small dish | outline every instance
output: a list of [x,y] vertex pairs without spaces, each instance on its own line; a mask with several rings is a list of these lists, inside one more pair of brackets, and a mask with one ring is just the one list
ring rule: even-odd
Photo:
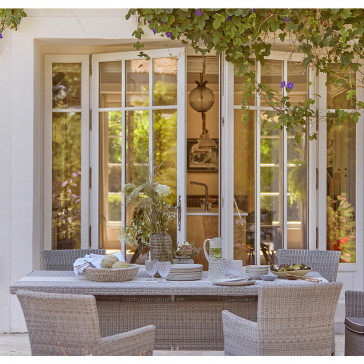
[[266,281],[273,281],[277,279],[278,277],[277,275],[265,274],[267,275],[262,275],[260,276],[261,280]]
[[250,285],[254,285],[256,281],[252,280],[248,280],[238,279],[234,280],[228,279],[219,279],[211,282],[214,283],[212,284],[223,286],[239,286]]

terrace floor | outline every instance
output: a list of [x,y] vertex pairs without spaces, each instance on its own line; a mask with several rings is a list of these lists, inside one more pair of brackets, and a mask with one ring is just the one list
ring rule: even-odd
[[[0,356],[29,356],[31,352],[30,347],[29,339],[27,334],[0,334]],[[222,356],[224,351],[168,351],[154,350],[154,356]],[[335,334],[336,353],[334,354],[337,356],[344,356],[344,334]]]

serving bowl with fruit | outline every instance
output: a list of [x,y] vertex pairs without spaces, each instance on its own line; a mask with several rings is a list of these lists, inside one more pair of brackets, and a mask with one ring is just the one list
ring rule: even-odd
[[130,264],[126,262],[120,261],[116,256],[112,255],[106,255],[103,259],[101,264],[101,268],[88,268],[84,269],[83,273],[87,279],[95,281],[108,282],[118,282],[132,280],[138,272],[139,265],[134,264]]
[[305,264],[282,264],[280,265],[271,265],[270,268],[271,272],[275,274],[279,277],[282,278],[286,278],[287,274],[297,276],[303,276],[307,274],[307,273],[311,271],[311,268],[306,266]]

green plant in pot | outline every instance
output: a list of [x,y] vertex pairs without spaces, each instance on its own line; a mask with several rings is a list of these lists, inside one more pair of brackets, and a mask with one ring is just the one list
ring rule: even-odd
[[152,260],[168,260],[172,262],[173,258],[172,249],[172,240],[168,233],[168,224],[175,216],[175,210],[167,202],[168,197],[171,193],[170,187],[161,184],[157,182],[151,182],[149,181],[137,186],[131,183],[125,185],[123,191],[127,201],[128,206],[133,210],[133,217],[128,225],[122,229],[122,233],[121,238],[130,245],[141,247],[145,253],[149,248]]

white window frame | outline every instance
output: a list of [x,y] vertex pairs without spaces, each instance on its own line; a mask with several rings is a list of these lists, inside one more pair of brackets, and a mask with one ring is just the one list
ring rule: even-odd
[[[89,55],[45,55],[44,64],[45,73],[44,80],[44,158],[44,249],[48,250],[52,249],[52,114],[55,112],[74,112],[81,113],[81,248],[89,248]],[[57,109],[52,109],[52,63],[81,63],[81,108]]]
[[[145,52],[151,57],[150,63],[155,58],[164,58],[173,57],[177,58],[177,105],[153,106],[151,102],[149,106],[143,107],[127,107],[125,103],[126,88],[125,85],[125,62],[128,60],[141,59],[138,52],[121,52],[98,54],[92,55],[92,90],[91,94],[92,104],[92,116],[91,149],[92,182],[90,208],[92,233],[91,242],[91,247],[96,249],[99,245],[99,232],[100,228],[99,219],[99,152],[99,113],[110,111],[121,111],[122,115],[122,175],[121,177],[122,185],[126,183],[125,158],[125,147],[126,143],[125,134],[125,112],[133,110],[149,110],[149,138],[153,138],[153,110],[164,109],[162,110],[170,109],[177,110],[177,205],[181,200],[181,221],[180,226],[177,226],[177,241],[184,241],[186,236],[186,172],[187,170],[186,155],[186,57],[185,48],[170,48],[166,49],[149,50]],[[113,108],[99,108],[99,62],[121,61],[122,64],[121,107]],[[125,226],[125,196],[122,195],[121,228]],[[150,162],[154,159],[153,149],[150,148]],[[152,83],[152,67],[150,67],[149,78],[149,82]],[[125,244],[121,244],[121,250],[125,255]],[[152,99],[152,87],[149,91],[149,98]]]
[[[224,146],[222,150],[222,179],[223,183],[222,188],[222,192],[224,201],[221,212],[223,240],[225,244],[225,249],[227,253],[227,258],[232,259],[234,252],[233,242],[234,242],[233,224],[234,218],[234,208],[233,204],[234,196],[234,110],[240,109],[240,106],[234,105],[234,65],[225,61],[224,83],[226,99],[226,108],[224,111],[225,122],[222,128],[222,140],[221,142]],[[255,231],[260,231],[260,212],[260,112],[256,113],[255,148]],[[316,163],[315,142],[308,142],[308,174],[307,179],[308,183],[307,190],[310,199],[309,206],[316,206]],[[282,248],[287,249],[287,152],[283,152],[282,169],[283,193],[282,200],[282,230],[283,234],[282,239]],[[283,77],[287,81],[287,61],[302,62],[304,58],[303,54],[284,52],[272,52],[270,56],[265,59],[283,61]],[[308,213],[308,248],[313,249],[316,244],[316,213]],[[260,251],[260,234],[256,234],[255,241],[255,264],[260,265],[259,253]],[[260,106],[260,96],[256,95],[256,106],[249,106],[248,109],[255,111],[272,110],[272,107]],[[312,70],[308,68],[308,74],[309,80],[313,83],[308,90],[308,97],[313,97],[314,93],[314,74]],[[258,61],[256,68],[256,78],[259,84],[261,75],[261,67]],[[287,146],[286,129],[283,130],[283,143],[282,147],[283,151],[287,150]]]

